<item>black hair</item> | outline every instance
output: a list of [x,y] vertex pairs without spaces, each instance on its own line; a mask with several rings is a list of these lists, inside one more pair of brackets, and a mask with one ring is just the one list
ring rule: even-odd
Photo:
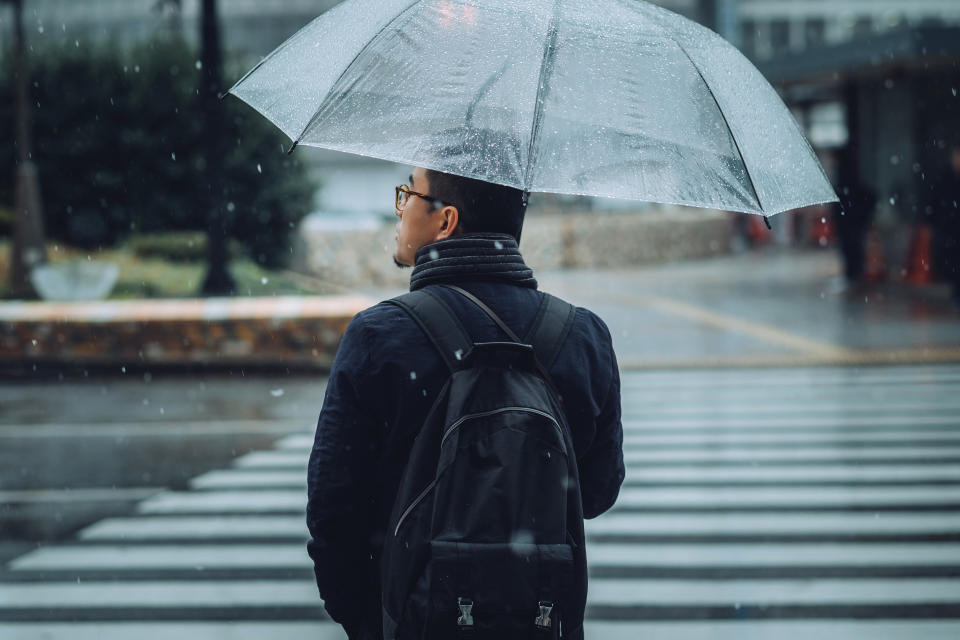
[[[459,228],[462,233],[489,232],[509,234],[519,242],[526,209],[527,195],[520,189],[489,182],[482,178],[488,176],[502,176],[517,180],[522,174],[524,162],[519,138],[511,132],[474,126],[470,123],[437,132],[431,136],[429,147],[434,158],[424,158],[427,163],[446,168],[453,173],[427,169],[426,176],[429,182],[430,195],[457,207],[459,214]],[[464,177],[460,174],[473,175],[477,178]]]
[[526,209],[526,198],[523,190],[475,179],[427,169],[425,173],[429,184],[430,195],[457,208],[459,213],[458,227],[461,233],[482,232],[491,232],[509,234],[519,242]]

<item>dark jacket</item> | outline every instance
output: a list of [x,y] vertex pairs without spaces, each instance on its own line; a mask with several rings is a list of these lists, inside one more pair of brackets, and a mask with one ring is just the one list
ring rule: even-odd
[[[307,522],[312,538],[308,544],[321,597],[330,616],[351,631],[364,627],[378,630],[380,617],[379,556],[392,505],[414,438],[449,373],[425,334],[403,310],[385,302],[357,314],[345,332],[331,372],[309,464]],[[585,518],[597,517],[613,505],[624,477],[619,374],[609,332],[603,321],[586,309],[577,308],[574,324],[550,372],[563,398],[579,464]],[[530,286],[489,272],[478,278],[474,269],[455,269],[438,277],[434,273],[426,287],[444,281],[457,284],[487,303],[521,337],[532,324],[543,294]],[[471,303],[446,288],[432,286],[462,319],[475,341],[505,340],[500,329]]]

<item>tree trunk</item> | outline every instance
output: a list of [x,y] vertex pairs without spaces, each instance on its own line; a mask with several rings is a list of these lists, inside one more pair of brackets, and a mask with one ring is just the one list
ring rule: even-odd
[[234,282],[228,270],[227,240],[230,232],[227,216],[223,203],[223,164],[225,151],[223,122],[225,115],[219,95],[221,88],[221,52],[216,0],[203,0],[201,22],[201,55],[202,77],[200,91],[200,104],[206,138],[205,161],[203,187],[203,206],[207,214],[208,252],[208,270],[201,291],[206,295],[228,295],[234,292]]
[[29,100],[29,71],[27,61],[22,12],[22,0],[13,0],[14,14],[15,64],[17,79],[16,91],[17,155],[14,231],[10,270],[10,290],[13,296],[19,298],[35,298],[36,293],[30,279],[30,272],[36,266],[47,261],[44,239],[43,216],[37,172],[33,162],[30,135]]

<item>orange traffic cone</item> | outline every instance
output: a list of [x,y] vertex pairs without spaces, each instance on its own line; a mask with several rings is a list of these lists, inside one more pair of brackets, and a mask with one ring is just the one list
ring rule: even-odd
[[908,257],[908,272],[905,280],[912,284],[928,284],[933,281],[932,268],[932,230],[929,224],[917,224],[913,229]]
[[867,234],[866,243],[866,263],[863,277],[865,282],[870,283],[874,283],[883,282],[886,278],[887,272],[882,243],[879,231],[875,229],[871,229]]

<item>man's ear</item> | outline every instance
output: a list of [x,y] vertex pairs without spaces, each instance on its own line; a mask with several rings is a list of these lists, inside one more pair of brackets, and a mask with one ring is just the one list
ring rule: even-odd
[[458,233],[459,212],[456,207],[448,205],[443,207],[438,213],[441,217],[442,221],[441,226],[438,232],[437,240],[446,239]]

